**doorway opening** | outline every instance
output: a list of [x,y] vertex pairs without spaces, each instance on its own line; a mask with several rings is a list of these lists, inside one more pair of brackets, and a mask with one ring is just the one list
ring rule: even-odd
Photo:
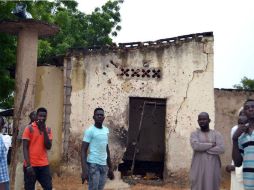
[[130,97],[129,102],[129,121],[128,138],[126,151],[123,158],[123,163],[120,164],[118,168],[122,175],[123,176],[128,176],[137,175],[147,178],[154,179],[158,178],[162,179],[163,177],[164,164],[165,152],[165,127],[166,105],[166,99],[133,97]]

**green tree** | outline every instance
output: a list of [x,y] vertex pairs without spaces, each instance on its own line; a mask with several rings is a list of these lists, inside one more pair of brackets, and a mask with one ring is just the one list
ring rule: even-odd
[[[40,39],[38,49],[38,58],[41,62],[45,61],[47,57],[64,54],[69,48],[81,47],[100,46],[112,44],[112,36],[116,36],[121,27],[119,25],[120,21],[120,4],[124,1],[118,0],[108,1],[101,7],[94,10],[91,14],[87,14],[80,12],[77,8],[78,3],[74,0],[69,1],[55,0],[51,2],[45,1],[24,1],[27,5],[27,11],[31,13],[33,17],[33,19],[45,21],[60,26],[60,32],[56,35],[47,39]],[[0,108],[8,108],[13,106],[14,79],[11,78],[9,71],[15,69],[16,59],[16,51],[17,37],[4,34],[0,34],[0,92]],[[22,1],[0,1],[0,20],[7,19],[18,19],[13,15],[11,13],[12,9],[15,7],[16,3]]]
[[241,80],[240,84],[237,84],[233,86],[233,87],[237,89],[250,90],[254,90],[254,79],[246,78],[248,77],[243,77]]
[[[9,71],[10,68],[15,64],[16,52],[16,39],[14,36],[10,36],[5,34],[0,34],[0,108],[7,108],[12,106],[13,102],[13,97],[12,95],[14,87],[14,80],[10,78]],[[15,4],[14,2],[11,2],[7,4],[1,1],[0,4],[0,19],[13,19],[14,17],[13,15],[8,13],[8,9],[10,11]]]

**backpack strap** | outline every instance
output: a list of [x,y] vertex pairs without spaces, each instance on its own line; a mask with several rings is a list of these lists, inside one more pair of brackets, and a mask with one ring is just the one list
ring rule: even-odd
[[33,133],[34,131],[32,127],[32,124],[28,125],[28,126],[30,133]]
[[47,131],[49,135],[51,132],[51,128],[47,128]]

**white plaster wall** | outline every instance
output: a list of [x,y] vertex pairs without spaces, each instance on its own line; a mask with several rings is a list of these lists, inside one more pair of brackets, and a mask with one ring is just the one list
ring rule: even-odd
[[[128,130],[128,115],[129,97],[140,97],[167,98],[166,117],[166,155],[165,162],[168,171],[176,171],[180,169],[186,169],[190,167],[192,152],[189,142],[190,133],[198,127],[196,120],[199,113],[205,111],[209,113],[212,121],[211,128],[214,128],[214,102],[213,79],[213,37],[204,37],[200,43],[194,40],[187,42],[180,42],[167,47],[139,48],[135,49],[121,50],[105,54],[99,52],[95,53],[87,53],[83,55],[75,56],[73,54],[72,61],[73,69],[71,74],[72,82],[72,90],[71,99],[72,109],[70,117],[71,123],[71,134],[81,141],[85,129],[93,123],[92,117],[93,111],[96,107],[100,107],[104,108],[106,115],[105,125],[109,125],[111,132],[115,128],[123,127]],[[162,79],[122,78],[117,76],[120,67],[139,68],[143,68],[143,62],[148,62],[150,67],[161,68],[162,72]],[[119,163],[124,150],[114,138],[110,138],[110,144],[112,157]]]

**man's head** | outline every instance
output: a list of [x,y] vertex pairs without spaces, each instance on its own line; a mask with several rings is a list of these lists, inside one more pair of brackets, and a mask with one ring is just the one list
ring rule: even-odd
[[104,111],[102,108],[96,108],[94,111],[93,120],[94,118],[95,124],[99,125],[103,125],[102,124],[105,118]]
[[249,120],[254,120],[254,100],[252,99],[248,99],[244,104],[244,112],[248,119]]
[[242,109],[241,109],[238,116],[243,116],[244,115],[245,116],[244,110]]
[[37,113],[36,118],[38,121],[42,121],[45,122],[47,118],[47,112],[46,108],[42,107],[41,107],[37,109]]
[[198,116],[198,123],[202,131],[206,131],[209,130],[209,124],[211,120],[210,121],[209,114],[206,112],[201,112]]
[[240,115],[238,119],[238,125],[246,125],[244,124],[248,123],[248,119],[246,115]]
[[36,119],[37,114],[36,111],[32,111],[29,115],[30,121],[30,123],[34,122]]
[[0,118],[0,131],[1,133],[4,126],[5,122],[3,117],[1,115]]

